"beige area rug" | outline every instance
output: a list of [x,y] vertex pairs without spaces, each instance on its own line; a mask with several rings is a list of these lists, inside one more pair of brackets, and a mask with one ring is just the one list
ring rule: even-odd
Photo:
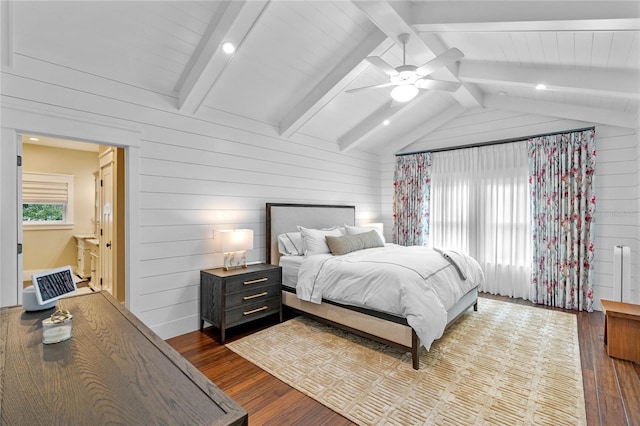
[[509,425],[585,425],[586,421],[576,317],[569,313],[540,309],[480,298],[478,312],[469,311],[445,331],[445,335],[434,344],[429,352],[421,350],[420,367],[418,371],[412,369],[410,354],[302,317],[295,318],[228,344],[228,348],[295,388],[358,424],[369,425],[478,425],[492,424]]

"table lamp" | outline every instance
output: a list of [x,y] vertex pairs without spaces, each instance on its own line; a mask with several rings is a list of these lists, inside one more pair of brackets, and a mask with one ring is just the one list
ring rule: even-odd
[[224,262],[223,269],[226,270],[239,267],[246,268],[246,250],[253,249],[253,230],[247,229],[236,229],[232,230],[218,230],[214,232],[215,248],[217,252],[222,252],[224,256]]

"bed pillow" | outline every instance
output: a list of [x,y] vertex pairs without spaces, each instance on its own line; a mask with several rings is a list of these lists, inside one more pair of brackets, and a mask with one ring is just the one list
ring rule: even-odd
[[368,232],[351,235],[339,236],[341,237],[326,236],[326,240],[327,244],[330,249],[332,254],[337,255],[343,255],[355,251],[370,248],[383,247],[384,243],[381,239],[379,235],[374,229]]
[[376,231],[383,243],[384,244],[385,243],[385,239],[383,234],[378,231],[378,229],[371,227],[359,227],[347,225],[345,225],[346,234],[349,235],[355,235],[368,232],[372,230]]
[[331,253],[325,239],[326,236],[340,236],[344,235],[344,229],[339,227],[328,228],[324,229],[311,229],[298,226],[302,237],[304,249],[304,255],[308,256],[325,253]]
[[279,253],[283,255],[300,256],[304,256],[304,248],[303,243],[302,236],[300,232],[291,232],[278,235],[278,247]]

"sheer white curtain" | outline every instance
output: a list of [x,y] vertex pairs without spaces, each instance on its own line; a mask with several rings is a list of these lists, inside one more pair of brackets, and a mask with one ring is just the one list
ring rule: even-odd
[[480,291],[509,296],[530,299],[531,254],[527,145],[523,141],[505,144],[432,153],[430,241],[434,247],[444,247],[463,251],[474,257],[480,264],[485,274],[485,282]]

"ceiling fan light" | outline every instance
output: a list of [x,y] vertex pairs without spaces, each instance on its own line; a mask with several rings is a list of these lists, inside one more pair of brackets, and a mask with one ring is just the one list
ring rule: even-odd
[[391,92],[391,96],[395,101],[400,102],[407,102],[413,99],[418,94],[419,90],[416,86],[412,85],[401,85],[395,87]]

